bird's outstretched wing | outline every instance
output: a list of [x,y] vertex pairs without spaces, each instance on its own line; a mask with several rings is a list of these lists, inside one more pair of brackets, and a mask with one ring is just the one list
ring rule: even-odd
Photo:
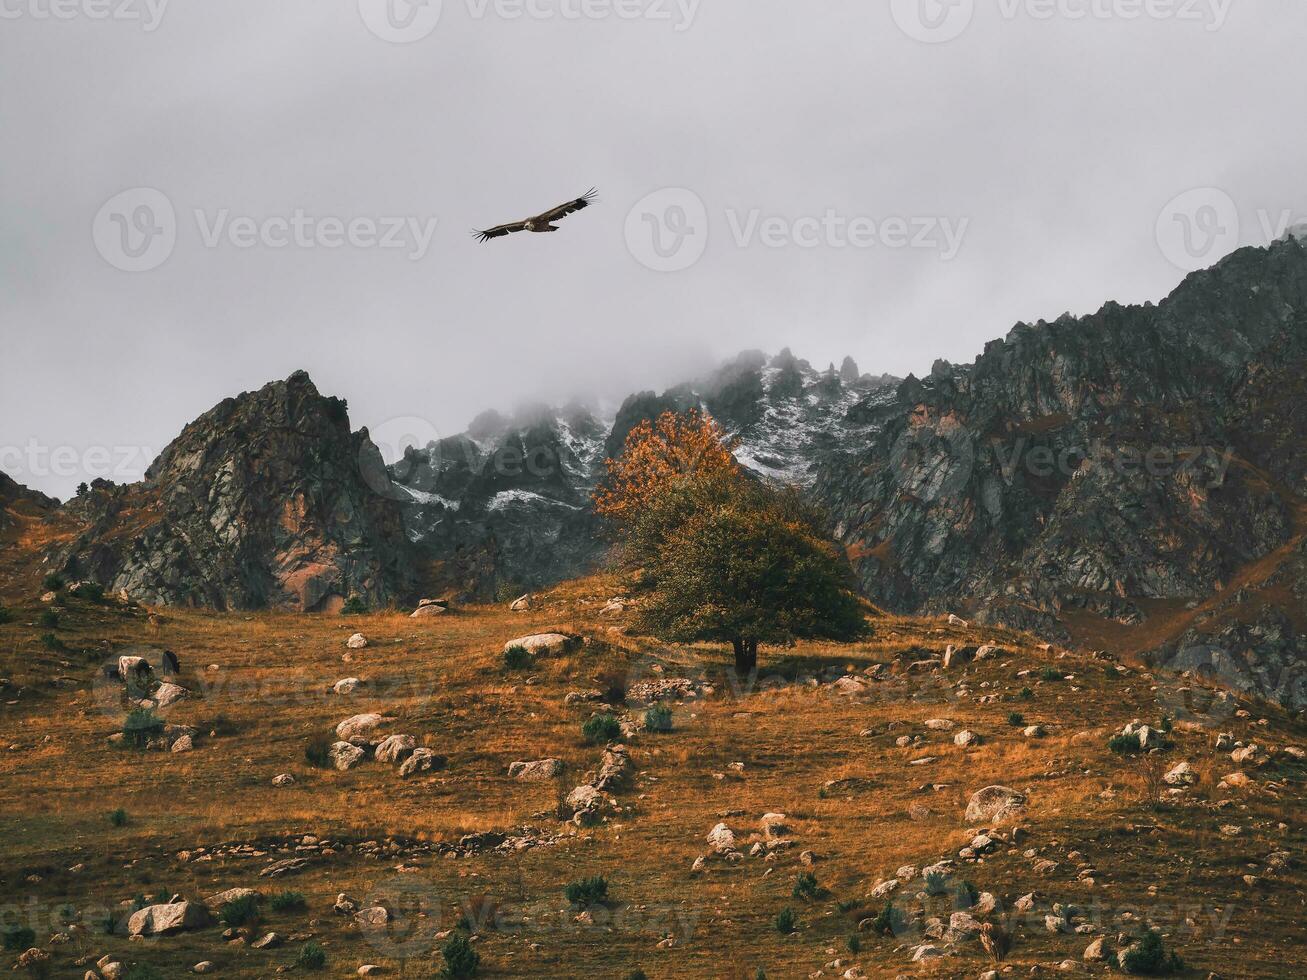
[[507,235],[525,230],[526,225],[525,221],[519,221],[502,225],[482,231],[474,231],[473,233],[480,242],[485,242],[495,238],[503,237]]
[[538,222],[553,222],[574,213],[587,207],[596,200],[597,190],[593,188],[584,195],[537,216],[534,220]]

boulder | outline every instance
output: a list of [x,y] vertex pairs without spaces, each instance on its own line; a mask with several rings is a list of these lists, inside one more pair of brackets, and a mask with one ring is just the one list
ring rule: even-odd
[[362,762],[366,755],[365,750],[349,742],[341,741],[333,744],[328,752],[328,757],[334,768],[340,771],[348,771]]
[[714,853],[723,854],[736,850],[736,839],[732,830],[724,823],[719,823],[709,832],[706,838],[708,844]]
[[336,729],[336,735],[342,741],[357,745],[371,747],[382,741],[383,737],[377,730],[387,721],[380,714],[372,713],[365,713],[353,716],[339,723]]
[[220,912],[222,907],[231,902],[251,898],[261,898],[261,893],[254,889],[237,887],[209,896],[204,900],[204,904],[211,912],[216,913]]
[[172,743],[170,751],[173,753],[183,753],[192,751],[194,748],[193,737],[188,734],[184,734]]
[[378,762],[389,764],[399,763],[411,755],[417,748],[416,740],[411,735],[392,735],[381,742],[376,748],[375,757]]
[[340,679],[333,685],[332,690],[334,694],[341,695],[348,695],[353,693],[364,683],[360,678],[354,677]]
[[588,784],[574,788],[565,798],[561,807],[563,818],[570,818],[581,811],[597,811],[601,809],[605,802],[603,794],[593,786]]
[[550,656],[565,653],[576,642],[572,637],[558,633],[545,633],[525,636],[508,641],[504,645],[504,651],[514,647],[520,647],[525,649],[534,656]]
[[562,775],[564,768],[562,762],[556,759],[545,759],[532,761],[518,761],[510,764],[508,774],[512,778],[528,782],[541,782],[550,781]]
[[634,767],[623,745],[614,745],[605,750],[601,763],[600,769],[594,783],[597,789],[610,792],[626,788],[634,777]]
[[347,641],[347,648],[353,650],[366,648],[369,642],[365,636],[361,633],[354,633]]
[[273,777],[272,784],[276,787],[283,787],[291,785],[295,783],[295,779],[293,775],[288,773],[283,773]]
[[532,606],[530,595],[526,594],[521,596],[510,604],[510,611],[515,612],[522,612],[529,611]]
[[411,618],[424,618],[442,615],[448,611],[448,607],[433,600],[424,600],[425,604],[421,605],[411,614]]
[[128,924],[128,933],[131,937],[164,935],[203,927],[209,924],[209,914],[205,907],[197,903],[179,901],[173,903],[148,906],[137,911],[130,918]]
[[166,708],[186,698],[190,694],[187,690],[176,684],[165,682],[156,689],[150,699],[156,708]]
[[437,755],[428,748],[416,748],[401,765],[399,771],[400,777],[406,779],[441,768],[445,765],[446,761],[444,756]]
[[1025,795],[1005,786],[992,785],[974,792],[969,800],[964,819],[969,824],[1000,823],[1019,815],[1024,811],[1027,801]]
[[1199,774],[1186,762],[1181,762],[1166,773],[1163,778],[1168,785],[1180,787],[1194,786],[1199,780]]
[[980,736],[975,732],[968,730],[964,730],[954,735],[954,744],[964,748],[980,744],[981,740]]

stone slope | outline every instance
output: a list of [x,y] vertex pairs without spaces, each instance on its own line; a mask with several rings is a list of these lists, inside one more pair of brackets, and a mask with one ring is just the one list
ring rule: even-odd
[[244,609],[268,606],[305,610],[329,608],[356,594],[377,605],[402,593],[409,572],[400,509],[388,496],[389,485],[382,459],[365,432],[351,433],[345,402],[321,396],[306,373],[298,372],[288,379],[226,400],[187,426],[152,464],[143,483],[125,487],[100,484],[65,507],[65,516],[79,524],[78,534],[60,550],[59,563],[69,576],[92,579],[113,590],[125,589],[136,598],[158,603]]

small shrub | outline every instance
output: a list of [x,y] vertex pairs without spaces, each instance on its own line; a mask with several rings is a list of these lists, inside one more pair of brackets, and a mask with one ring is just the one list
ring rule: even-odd
[[792,898],[812,900],[819,898],[825,892],[818,883],[815,873],[809,872],[803,872],[797,878],[792,893]]
[[301,893],[293,891],[283,891],[270,896],[269,903],[270,909],[275,912],[294,911],[301,910],[307,907],[306,897]]
[[334,743],[331,738],[324,736],[316,736],[310,740],[305,749],[305,758],[314,767],[322,769],[331,768],[330,749]]
[[43,609],[38,619],[39,625],[48,629],[55,629],[59,627],[60,621],[59,613],[55,609],[49,608]]
[[100,584],[92,582],[83,582],[77,591],[77,597],[91,603],[103,603],[105,594],[104,589]]
[[792,908],[787,906],[781,910],[776,917],[775,922],[775,928],[780,934],[787,935],[793,933],[797,927],[797,918]]
[[1026,723],[1023,715],[1019,712],[1012,712],[1008,715],[1007,720],[1008,724],[1013,727],[1024,727]]
[[349,598],[343,605],[341,609],[341,615],[361,615],[369,613],[370,609],[367,602],[362,596],[354,595]]
[[476,976],[479,968],[480,957],[470,942],[467,936],[460,932],[455,932],[446,942],[442,948],[442,953],[445,963],[440,975],[449,980],[462,980]]
[[657,706],[646,711],[644,717],[645,728],[651,732],[670,732],[673,728],[673,716],[671,710],[665,707]]
[[572,882],[566,886],[565,896],[569,903],[575,906],[593,906],[602,904],[608,899],[608,881],[602,876],[593,876]]
[[931,896],[938,896],[947,893],[948,889],[948,878],[944,873],[937,871],[931,871],[925,877],[926,893]]
[[503,653],[503,665],[506,670],[513,671],[525,670],[531,667],[533,659],[528,649],[519,645],[514,645],[505,649]]
[[154,967],[146,964],[137,964],[127,970],[123,976],[123,980],[165,980],[164,975]]
[[1163,715],[1158,724],[1158,730],[1164,734],[1170,734],[1173,730],[1173,720],[1170,715]]
[[1027,686],[1022,688],[1018,696],[1022,700],[1031,700],[1034,696],[1033,690]]
[[873,919],[871,928],[876,934],[884,936],[892,936],[897,933],[900,915],[891,902],[887,902],[881,911]]
[[4,606],[0,605],[0,625],[10,623],[13,621],[13,615]]
[[1142,751],[1138,735],[1116,734],[1108,739],[1107,746],[1115,755],[1134,755]]
[[111,812],[108,818],[111,825],[115,827],[124,827],[128,822],[128,815],[125,809],[119,808]]
[[1055,667],[1047,666],[1040,671],[1040,679],[1046,682],[1056,682],[1063,680],[1063,676]]
[[955,894],[956,907],[962,909],[974,907],[979,898],[979,891],[975,885],[969,881],[963,881],[957,888]]
[[624,980],[648,980],[647,974],[641,969],[636,969],[626,974]]
[[327,957],[324,949],[318,943],[310,941],[301,948],[297,956],[295,966],[310,970],[320,970],[325,966]]
[[122,731],[128,743],[138,748],[144,748],[150,740],[162,734],[165,727],[163,720],[157,717],[151,709],[134,709],[127,717],[124,723]]
[[1115,664],[1107,664],[1104,669],[1105,676],[1110,679],[1118,679],[1124,676],[1121,670]]
[[851,933],[847,940],[847,948],[851,954],[856,955],[862,950],[860,939],[856,933]]
[[22,952],[35,946],[36,934],[30,927],[15,927],[3,931],[3,948],[7,951]]
[[1183,960],[1176,954],[1167,952],[1160,934],[1148,929],[1135,947],[1127,950],[1121,957],[1122,966],[1128,973],[1143,975],[1163,975],[1184,970]]
[[63,578],[57,574],[52,573],[45,576],[43,580],[44,588],[48,591],[52,591],[57,592],[63,589],[65,585]]
[[107,912],[101,922],[101,929],[105,935],[113,935],[117,929],[118,923],[117,919],[112,912]]
[[221,908],[219,917],[228,927],[236,927],[253,924],[259,920],[258,896],[248,895],[223,904]]
[[620,737],[621,729],[617,718],[610,714],[600,714],[592,717],[585,722],[582,728],[582,732],[586,740],[594,744],[602,744],[615,740]]
[[44,648],[53,651],[59,651],[63,649],[63,643],[55,634],[47,632],[41,636],[40,640]]

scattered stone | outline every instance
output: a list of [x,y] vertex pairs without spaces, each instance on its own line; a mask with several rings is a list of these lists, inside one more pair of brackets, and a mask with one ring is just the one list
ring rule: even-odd
[[334,768],[340,771],[346,771],[350,770],[362,762],[366,755],[365,750],[347,741],[341,741],[333,744],[328,751],[328,758]]
[[387,721],[379,714],[373,713],[366,713],[353,716],[339,723],[336,729],[337,738],[344,742],[369,747],[376,745],[384,739],[377,730]]
[[333,685],[332,690],[335,695],[348,695],[353,693],[365,683],[360,678],[354,677],[340,679]]
[[556,759],[544,759],[533,761],[520,761],[511,763],[508,771],[509,777],[528,782],[539,782],[550,781],[559,777],[563,774],[564,768],[563,763]]
[[515,612],[520,612],[529,611],[533,605],[529,594],[526,594],[513,601],[510,605],[510,611]]
[[375,751],[375,757],[378,762],[389,764],[395,764],[400,763],[411,755],[417,748],[416,741],[411,735],[393,735],[380,742]]
[[291,774],[287,773],[283,773],[273,777],[272,784],[276,787],[286,787],[295,783],[295,777]]
[[572,637],[558,633],[547,633],[530,635],[507,641],[504,645],[504,651],[514,647],[521,647],[527,650],[532,656],[549,656],[560,655],[568,651],[576,642]]
[[1021,815],[1024,811],[1027,801],[1025,795],[1005,786],[991,785],[975,792],[969,799],[964,818],[968,824],[992,823],[997,824]]
[[346,644],[348,649],[354,650],[366,648],[369,644],[368,639],[361,633],[355,633],[349,637]]
[[206,926],[209,921],[208,911],[204,906],[186,901],[178,901],[173,903],[148,906],[137,911],[129,918],[128,931],[129,936],[146,936],[165,935]]
[[714,853],[724,855],[735,850],[735,836],[732,830],[724,823],[718,823],[707,835],[707,842]]
[[1199,782],[1199,774],[1191,768],[1188,762],[1180,762],[1163,776],[1164,780],[1168,785],[1182,787],[1193,786]]
[[447,761],[444,756],[437,755],[431,749],[419,747],[415,749],[402,764],[399,770],[400,777],[406,779],[444,767]]
[[969,730],[963,730],[954,736],[954,744],[960,747],[968,747],[981,744],[981,737],[976,733]]

